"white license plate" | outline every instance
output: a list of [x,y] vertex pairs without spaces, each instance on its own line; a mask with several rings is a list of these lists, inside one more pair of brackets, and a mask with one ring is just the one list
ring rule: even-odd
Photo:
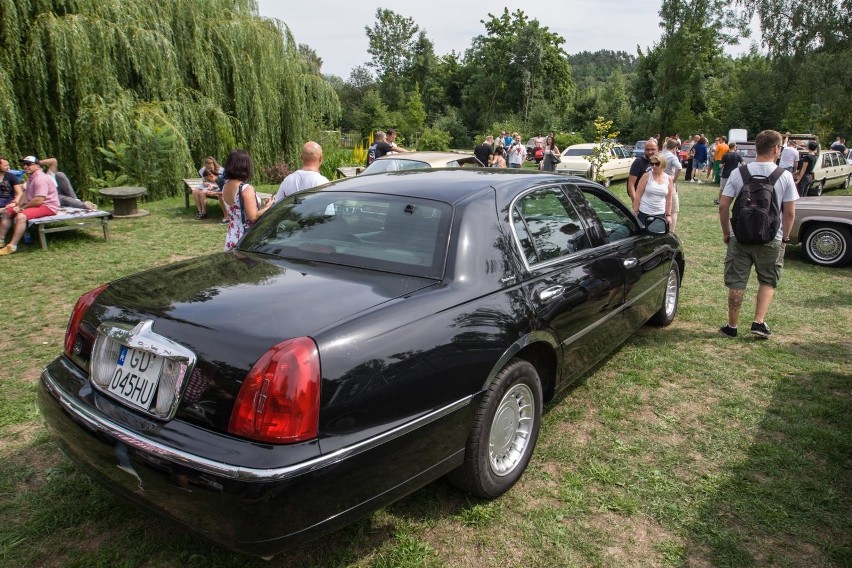
[[164,358],[151,353],[122,346],[119,356],[116,362],[116,368],[107,390],[120,399],[134,406],[148,410],[155,398]]

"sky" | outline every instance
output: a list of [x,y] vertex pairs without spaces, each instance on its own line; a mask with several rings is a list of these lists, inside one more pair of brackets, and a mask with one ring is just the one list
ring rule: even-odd
[[[661,33],[659,13],[661,2],[622,0],[559,0],[506,3],[475,0],[387,0],[383,2],[340,0],[258,0],[260,16],[279,19],[286,24],[297,41],[313,48],[323,61],[322,72],[348,79],[352,69],[369,61],[368,44],[365,28],[376,24],[376,9],[381,7],[413,20],[434,44],[435,53],[439,56],[455,51],[461,54],[469,48],[474,37],[486,33],[481,20],[488,19],[488,14],[501,15],[505,6],[511,13],[520,8],[530,19],[535,19],[565,39],[564,50],[570,54],[607,49],[635,54],[638,46],[645,50],[658,41]],[[732,55],[746,53],[753,38],[740,45],[726,48],[726,52]]]

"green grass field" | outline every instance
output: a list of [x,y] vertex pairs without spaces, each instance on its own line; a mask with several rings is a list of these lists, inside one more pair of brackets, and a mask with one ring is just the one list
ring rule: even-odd
[[[726,294],[721,277],[724,252],[712,185],[682,184],[678,231],[686,253],[686,265],[678,318],[669,328],[643,328],[609,358],[548,406],[537,449],[524,478],[509,493],[494,501],[472,499],[441,480],[343,530],[266,562],[237,555],[134,507],[89,480],[64,458],[44,431],[35,400],[40,369],[61,352],[66,321],[78,295],[96,286],[132,272],[223,249],[225,227],[218,224],[218,207],[211,203],[210,219],[197,221],[179,198],[145,204],[149,217],[113,221],[107,243],[93,230],[51,234],[46,252],[31,244],[0,260],[0,279],[5,299],[0,361],[0,566],[134,567],[315,566],[401,567],[726,566],[852,567],[852,266],[832,270],[805,263],[798,246],[788,247],[783,278],[767,320],[774,334],[769,341],[725,338],[715,331],[726,317]],[[748,287],[741,325],[749,324],[757,284]],[[612,189],[623,197],[623,182]]]

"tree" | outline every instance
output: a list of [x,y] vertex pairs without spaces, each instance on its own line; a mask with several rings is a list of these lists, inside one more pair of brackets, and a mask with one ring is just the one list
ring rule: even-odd
[[573,107],[574,91],[571,70],[562,47],[564,39],[535,20],[529,20],[521,10],[511,13],[506,7],[499,17],[489,13],[489,20],[482,20],[487,34],[475,37],[465,57],[465,64],[471,74],[464,95],[464,113],[474,130],[478,130],[506,115],[516,113],[526,122],[536,100],[547,99],[558,117],[565,115]]
[[294,160],[307,133],[321,123],[335,121],[339,110],[337,96],[317,71],[302,57],[290,32],[281,22],[260,18],[253,0],[182,0],[105,2],[81,0],[0,2],[0,101],[0,126],[4,126],[3,150],[13,155],[28,153],[57,156],[63,169],[79,181],[102,173],[105,161],[95,148],[106,146],[108,140],[128,144],[146,137],[146,128],[165,138],[174,136],[175,150],[167,157],[171,164],[150,164],[159,171],[171,171],[171,182],[163,184],[172,194],[180,191],[181,181],[206,154],[223,158],[236,144],[247,149],[258,163],[270,163],[283,153]]
[[405,85],[400,82],[407,74],[413,63],[417,45],[416,37],[419,29],[412,18],[406,18],[390,10],[378,8],[376,12],[376,22],[373,27],[364,26],[369,42],[368,52],[372,57],[368,65],[375,69],[381,86],[381,94],[392,110],[400,108],[405,100]]
[[789,55],[820,51],[837,52],[849,49],[852,34],[852,5],[842,0],[746,0],[735,0],[734,4],[742,6],[748,14],[757,14],[762,32],[762,43],[767,47],[772,58]]

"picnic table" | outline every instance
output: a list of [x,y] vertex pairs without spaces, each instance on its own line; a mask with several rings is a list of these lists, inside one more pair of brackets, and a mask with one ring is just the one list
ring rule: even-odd
[[112,214],[114,218],[124,218],[139,217],[148,215],[149,211],[137,208],[137,198],[147,194],[147,189],[144,187],[119,186],[119,187],[106,188],[99,190],[99,195],[112,199],[114,206],[114,210]]
[[79,229],[85,226],[100,225],[103,231],[104,239],[108,240],[108,224],[111,214],[106,211],[82,209],[69,207],[61,207],[59,212],[55,215],[28,220],[27,231],[31,227],[36,226],[42,250],[47,250],[46,234]]

